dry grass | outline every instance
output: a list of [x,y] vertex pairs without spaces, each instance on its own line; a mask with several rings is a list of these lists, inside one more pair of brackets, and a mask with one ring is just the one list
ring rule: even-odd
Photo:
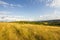
[[43,25],[29,24],[25,24],[11,23],[0,23],[0,40],[60,40],[60,27],[50,26]]

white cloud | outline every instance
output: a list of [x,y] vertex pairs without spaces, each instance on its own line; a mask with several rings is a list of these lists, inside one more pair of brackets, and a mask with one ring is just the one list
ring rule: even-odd
[[48,14],[48,13],[44,15],[42,15],[40,16],[39,20],[49,20],[56,19],[60,19],[60,11],[57,10],[53,12]]
[[48,13],[44,15],[39,16],[41,17],[36,17],[28,18],[24,16],[12,15],[8,15],[13,12],[1,11],[0,12],[0,21],[34,21],[43,20],[47,20],[56,19],[60,19],[60,11],[58,10],[55,11],[51,13]]
[[6,22],[13,21],[33,21],[33,19],[31,18],[27,18],[23,16],[13,15],[9,15],[3,14],[5,15],[0,15],[0,21],[8,21]]
[[13,12],[4,11],[0,11],[0,15],[7,15]]
[[13,15],[10,14],[14,12],[4,11],[0,11],[0,21],[33,21],[33,19],[31,18],[27,18],[23,16]]
[[59,8],[60,6],[60,0],[52,0],[51,2],[46,4],[46,5],[50,7]]
[[6,2],[0,0],[0,6],[7,7],[12,7],[10,8],[19,7],[24,7],[22,5],[18,4],[10,4]]
[[25,17],[19,16],[20,17],[16,16],[1,16],[0,19],[0,21],[33,21],[33,19],[26,19]]
[[53,7],[57,8],[60,7],[60,0],[34,0],[34,2],[40,3],[44,3],[46,6]]

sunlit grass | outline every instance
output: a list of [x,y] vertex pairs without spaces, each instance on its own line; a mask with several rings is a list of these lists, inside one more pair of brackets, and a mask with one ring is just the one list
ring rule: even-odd
[[0,40],[60,40],[60,27],[54,26],[42,25],[30,24],[26,24],[12,23],[0,23]]

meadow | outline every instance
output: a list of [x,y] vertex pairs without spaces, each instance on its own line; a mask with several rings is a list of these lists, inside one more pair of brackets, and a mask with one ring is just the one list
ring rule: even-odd
[[59,26],[55,26],[45,25],[40,24],[40,25],[28,23],[24,23],[12,22],[0,22],[0,40],[60,40],[60,27]]

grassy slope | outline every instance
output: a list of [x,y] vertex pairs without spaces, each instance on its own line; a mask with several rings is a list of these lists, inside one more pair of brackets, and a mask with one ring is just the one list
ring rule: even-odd
[[42,25],[30,24],[26,24],[12,23],[0,23],[0,40],[60,40],[60,27],[50,26]]

